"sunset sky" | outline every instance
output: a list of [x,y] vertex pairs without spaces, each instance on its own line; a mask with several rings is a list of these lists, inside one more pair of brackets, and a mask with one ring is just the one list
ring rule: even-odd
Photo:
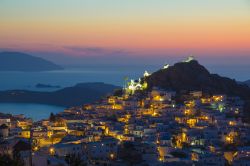
[[[63,57],[65,61],[69,58],[84,57],[88,58],[101,57],[112,61],[112,57],[121,57],[125,56],[131,58],[160,59],[165,56],[174,57],[180,57],[192,54],[202,59],[209,59],[213,57],[220,57],[222,62],[225,57],[234,59],[239,63],[245,64],[250,55],[250,0],[40,0],[0,0],[0,50],[12,50],[29,52],[55,60]],[[237,57],[241,57],[240,61]]]

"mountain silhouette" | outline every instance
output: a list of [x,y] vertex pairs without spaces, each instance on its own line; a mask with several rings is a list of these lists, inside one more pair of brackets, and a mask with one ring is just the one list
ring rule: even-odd
[[24,53],[16,52],[1,52],[0,55],[0,71],[24,71],[26,72],[43,71],[62,70],[63,68],[49,61],[42,58],[37,57],[29,55]]
[[84,83],[78,84],[72,87],[69,87],[61,89],[56,91],[50,92],[42,92],[23,90],[14,90],[0,91],[0,102],[7,103],[5,102],[22,103],[33,103],[46,104],[62,106],[68,107],[72,106],[76,106],[88,103],[91,103],[96,101],[107,95],[108,93],[112,93],[115,89],[121,88],[120,87],[108,84],[102,83],[97,83]]

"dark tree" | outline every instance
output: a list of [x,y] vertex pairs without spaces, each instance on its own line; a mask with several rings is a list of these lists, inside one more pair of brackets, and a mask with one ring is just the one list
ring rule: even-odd
[[55,122],[56,118],[54,114],[54,113],[51,112],[49,119],[51,122]]
[[83,160],[82,160],[80,155],[78,154],[68,154],[67,156],[66,154],[65,160],[69,165],[70,166],[86,166],[86,165]]
[[20,156],[14,156],[13,159],[8,155],[4,154],[6,155],[0,155],[0,166],[24,166],[24,164],[23,160],[21,160]]
[[123,89],[117,89],[115,90],[114,91],[114,96],[116,96],[121,97],[123,94]]
[[132,166],[133,165],[138,164],[142,162],[142,154],[136,150],[136,149],[133,144],[129,142],[125,142],[119,151],[119,152],[118,156],[123,160],[128,163],[128,165]]

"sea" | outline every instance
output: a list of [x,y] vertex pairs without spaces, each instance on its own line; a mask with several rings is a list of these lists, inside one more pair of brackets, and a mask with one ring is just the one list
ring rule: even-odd
[[[73,86],[79,83],[90,82],[102,82],[119,86],[123,86],[124,82],[124,78],[137,79],[142,76],[146,69],[149,71],[153,71],[157,69],[157,66],[106,66],[100,67],[96,66],[94,67],[69,67],[59,71],[33,72],[0,72],[0,91],[9,90],[21,90],[44,91],[54,91],[58,90],[62,88]],[[48,118],[51,112],[56,113],[61,112],[66,108],[51,105],[47,105],[32,103],[0,103],[0,112],[4,113],[8,113],[16,115],[19,114],[24,114],[26,117],[31,118],[36,121],[41,119]],[[40,84],[55,86],[59,86],[60,88],[40,88],[35,85]]]
[[[142,76],[146,69],[150,73],[157,70],[161,68],[161,66],[146,65],[136,66],[96,66],[74,67],[67,67],[63,70],[58,71],[38,72],[0,72],[0,91],[7,90],[19,89],[23,90],[42,91],[54,91],[59,89],[76,85],[77,83],[92,82],[102,82],[120,86],[124,85],[124,78],[128,77],[130,79],[137,79]],[[51,112],[56,113],[63,111],[66,108],[51,105],[47,105],[32,103],[21,104],[21,103],[0,103],[0,112],[4,113],[17,114],[23,114],[27,117],[31,118],[36,121],[41,119],[48,118]],[[218,73],[223,76],[234,78],[241,81],[245,80],[250,79],[249,67],[241,67],[233,68],[217,66],[208,66],[208,69],[213,73]],[[60,88],[40,88],[35,85],[40,84],[55,86],[60,86]]]
[[63,110],[66,108],[57,106],[41,104],[29,103],[1,103],[0,106],[0,112],[3,113],[17,115],[23,114],[24,116],[28,118],[32,118],[33,121],[38,121],[43,119],[47,119],[52,112],[56,114],[56,113],[63,112]]

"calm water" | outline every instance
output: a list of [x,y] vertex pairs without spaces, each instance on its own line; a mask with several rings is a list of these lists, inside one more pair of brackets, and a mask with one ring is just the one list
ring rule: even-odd
[[[64,70],[59,71],[43,72],[0,72],[0,90],[23,89],[29,90],[44,91],[53,91],[58,89],[51,88],[47,89],[43,88],[36,88],[35,85],[39,83],[53,85],[58,85],[64,87],[72,86],[78,83],[89,82],[103,82],[112,84],[122,86],[124,77],[128,77],[132,79],[136,79],[142,76],[145,70],[152,72],[156,70],[161,68],[161,66],[151,66],[114,66],[90,67],[72,68],[68,68]],[[11,104],[7,103],[1,104],[0,102],[0,112],[6,113],[19,114],[23,114],[36,120],[48,118],[51,112],[57,113],[58,112],[63,111],[64,108],[54,106],[35,104]],[[245,67],[244,66],[240,67],[211,66],[207,66],[211,72],[221,74],[222,76],[226,76],[240,80],[245,80],[250,79],[249,70],[249,66]]]
[[[43,72],[0,72],[0,91],[3,90],[21,89],[41,91],[54,91],[59,89],[51,88],[48,89],[44,88],[36,88],[35,85],[39,83],[53,85],[58,85],[64,87],[72,86],[78,83],[89,82],[103,82],[112,84],[122,86],[124,77],[127,76],[132,79],[133,78],[137,78],[143,75],[144,71],[146,67],[123,67],[117,66],[115,67],[95,67],[75,68],[71,68],[59,71]],[[0,112],[4,113],[19,114],[23,114],[27,117],[30,117],[34,120],[39,120],[44,118],[48,118],[51,112],[55,113],[60,112],[64,110],[64,108],[55,106],[48,105],[34,104],[4,103],[0,103]],[[148,70],[150,71],[154,71],[155,69]]]
[[51,112],[55,113],[62,112],[63,112],[64,109],[65,108],[56,106],[39,104],[30,104],[12,103],[0,103],[0,112],[5,113],[9,113],[14,115],[23,114],[27,117],[31,118],[36,121],[39,120],[48,118]]
[[123,85],[123,79],[126,75],[130,78],[137,78],[143,75],[145,69],[153,72],[156,67],[122,67],[116,66],[118,67],[95,67],[75,68],[71,68],[59,71],[43,72],[0,72],[0,90],[19,89],[33,90],[42,91],[50,91],[57,90],[52,88],[48,89],[40,88],[36,88],[35,85],[39,83],[46,84],[54,85],[58,85],[62,87],[72,86],[78,83],[89,82],[103,82],[121,86]]

